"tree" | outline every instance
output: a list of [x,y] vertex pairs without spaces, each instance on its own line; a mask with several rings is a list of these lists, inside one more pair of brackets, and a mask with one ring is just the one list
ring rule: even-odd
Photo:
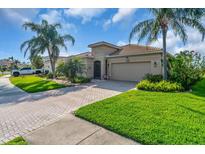
[[33,66],[37,69],[41,69],[44,65],[42,57],[39,55],[37,55],[30,58],[30,59],[32,66]]
[[155,9],[149,9],[153,16],[153,18],[141,22],[134,26],[134,27],[130,33],[129,38],[129,43],[134,38],[137,33],[138,35],[138,42],[140,42],[145,39],[146,39],[148,44],[153,41],[156,41],[160,35],[162,35],[163,45],[163,79],[167,81],[167,63],[166,44],[167,32],[172,29],[175,35],[180,37],[185,45],[186,42],[188,37],[186,33],[186,29],[185,26],[186,26],[197,29],[202,35],[202,40],[204,40],[205,33],[205,29],[202,23],[201,24],[201,19],[204,15],[205,9],[179,9],[163,8],[159,9],[153,8]]
[[188,89],[198,81],[204,76],[205,61],[205,57],[204,57],[200,54],[198,52],[192,51],[181,51],[181,52],[177,54],[176,53],[174,57],[170,57],[169,60],[170,69],[169,70],[169,79],[172,81],[176,82],[181,83],[184,88],[187,89]]
[[85,66],[80,58],[72,58],[70,59],[66,62],[65,63],[61,63],[58,67],[58,71],[62,72],[61,73],[72,81],[75,80],[73,79],[79,75],[77,74],[82,74]]
[[6,67],[5,67],[1,65],[0,66],[0,70],[2,75],[5,70],[6,72]]
[[65,62],[63,61],[61,61],[57,63],[56,72],[57,76],[63,76],[64,75],[65,67]]
[[66,51],[67,49],[65,42],[68,41],[72,43],[73,46],[75,41],[74,37],[68,34],[66,35],[60,35],[58,31],[61,27],[61,24],[58,23],[54,24],[49,24],[46,20],[42,20],[41,24],[37,24],[32,22],[27,22],[23,24],[23,26],[25,29],[25,30],[29,29],[37,34],[31,38],[31,39],[24,42],[21,46],[21,51],[25,50],[24,51],[24,55],[25,57],[28,51],[30,52],[30,58],[35,56],[41,54],[45,53],[47,50],[49,58],[53,74],[53,78],[55,78],[55,65],[60,53],[60,48],[64,47]]
[[20,61],[16,59],[12,56],[13,57],[9,57],[8,60],[12,62],[11,63],[9,67],[10,70],[14,69],[18,69],[18,64],[20,64]]

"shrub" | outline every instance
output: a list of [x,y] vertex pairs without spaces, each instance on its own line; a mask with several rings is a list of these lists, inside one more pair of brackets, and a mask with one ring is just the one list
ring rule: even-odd
[[83,62],[80,58],[76,57],[69,59],[67,62],[63,63],[63,62],[58,65],[57,68],[57,74],[65,76],[66,78],[72,80],[70,81],[74,81],[74,77],[75,79],[78,75],[82,75],[85,66]]
[[161,74],[154,75],[152,74],[146,74],[144,78],[144,80],[147,80],[151,82],[158,82],[162,81],[163,77]]
[[56,75],[59,77],[64,75],[65,69],[65,65],[64,61],[62,61],[58,63],[56,69]]
[[80,76],[76,77],[74,77],[72,82],[75,83],[87,83],[91,81],[91,80],[92,79],[81,76],[79,77]]
[[54,73],[50,72],[45,76],[49,79],[53,79],[53,74]]
[[37,69],[41,69],[44,65],[43,58],[39,55],[34,55],[36,56],[31,56],[30,59],[32,66]]
[[169,59],[169,66],[170,64],[169,73],[169,80],[173,81],[174,82],[181,83],[181,84],[184,88],[188,90],[193,85],[202,78],[204,74],[205,62],[205,58],[200,55],[199,53],[192,51],[183,51],[178,54],[177,54],[173,57]]
[[160,92],[158,91],[165,92],[172,92],[183,91],[184,89],[181,85],[181,84],[174,82],[176,83],[174,83],[167,81],[163,81],[165,80],[158,82],[151,82],[147,80],[142,80],[141,82],[137,84],[137,88],[143,90],[152,91],[156,91]]

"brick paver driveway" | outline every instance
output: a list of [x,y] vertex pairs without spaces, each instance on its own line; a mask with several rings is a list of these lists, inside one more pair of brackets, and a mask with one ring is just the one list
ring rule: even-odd
[[17,136],[26,134],[36,129],[47,125],[57,120],[61,119],[62,116],[73,111],[81,106],[109,97],[116,95],[124,91],[134,88],[135,84],[127,82],[105,81],[95,81],[91,83],[74,87],[65,88],[32,94],[26,93],[10,84],[8,77],[1,77],[0,80],[0,143],[5,142],[12,139]]

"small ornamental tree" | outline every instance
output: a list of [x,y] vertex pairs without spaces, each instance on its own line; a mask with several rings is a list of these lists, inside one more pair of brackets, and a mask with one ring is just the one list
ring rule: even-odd
[[74,78],[78,76],[81,76],[83,72],[85,66],[80,58],[72,58],[70,59],[66,62],[61,64],[57,67],[57,71],[60,73],[61,73],[66,77],[71,80],[72,83],[74,79]]
[[32,66],[33,66],[37,69],[41,69],[44,65],[42,57],[40,55],[36,55],[30,58],[30,59]]
[[201,56],[202,55],[197,52],[193,51],[189,51],[185,50],[187,51],[182,51],[178,54],[177,54],[169,60],[170,66],[169,74],[169,78],[172,82],[173,81],[183,84],[181,85],[186,89],[188,89],[194,84],[201,79],[204,75],[205,62],[205,58]]

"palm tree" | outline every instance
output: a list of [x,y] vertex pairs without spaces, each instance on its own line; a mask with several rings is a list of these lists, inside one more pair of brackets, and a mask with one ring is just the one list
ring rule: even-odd
[[153,8],[155,9],[149,9],[153,16],[153,18],[141,22],[134,26],[129,36],[129,43],[134,38],[137,33],[138,35],[138,43],[145,39],[146,39],[148,44],[153,41],[156,41],[160,35],[162,35],[163,43],[163,79],[167,81],[167,67],[166,48],[166,44],[167,32],[172,29],[175,35],[180,37],[185,45],[186,42],[188,37],[186,33],[186,29],[185,26],[186,26],[197,29],[202,35],[202,40],[204,40],[205,33],[205,29],[202,23],[201,24],[201,19],[204,15],[205,9],[177,9],[163,8],[159,9]]
[[31,56],[30,61],[32,65],[33,66],[37,69],[41,69],[44,65],[43,58],[39,55],[37,55],[32,57]]
[[34,36],[29,40],[26,41],[20,46],[22,52],[24,49],[24,55],[25,57],[28,51],[30,52],[30,58],[37,56],[35,55],[44,54],[47,50],[50,61],[51,67],[53,74],[53,78],[55,78],[55,65],[60,53],[60,48],[64,47],[66,51],[67,49],[65,42],[68,41],[70,41],[73,46],[75,41],[74,37],[68,34],[66,35],[60,35],[57,29],[62,27],[61,26],[59,23],[53,24],[49,24],[46,20],[42,20],[41,24],[37,24],[32,22],[27,22],[23,24],[23,26],[25,29],[25,30],[29,29],[37,34]]
[[78,76],[78,75],[82,75],[84,68],[85,70],[85,65],[82,60],[81,58],[76,57],[72,57],[72,58],[67,61],[67,62],[62,65],[64,66],[60,66],[61,68],[59,69],[61,72],[62,73],[73,82],[74,78]]

